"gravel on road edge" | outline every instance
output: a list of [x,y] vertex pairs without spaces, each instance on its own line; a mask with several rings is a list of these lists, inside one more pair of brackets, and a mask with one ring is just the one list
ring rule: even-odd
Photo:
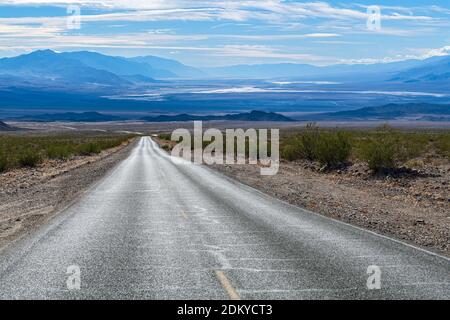
[[[435,201],[422,203],[415,202],[398,187],[398,180],[393,187],[386,181],[375,182],[371,180],[363,182],[356,178],[348,181],[336,174],[324,174],[305,168],[298,164],[283,162],[277,175],[273,176],[259,176],[259,167],[252,165],[213,165],[209,167],[229,177],[286,202],[353,225],[404,241],[448,257],[450,257],[450,222],[447,208],[450,204]],[[436,178],[431,177],[425,183],[431,181],[435,182]],[[413,180],[412,185],[416,186],[418,182]]]
[[103,151],[100,155],[78,158],[64,162],[54,163],[48,163],[39,168],[33,169],[23,169],[3,175],[0,180],[0,249],[6,246],[13,241],[31,232],[49,220],[66,207],[78,199],[87,189],[104,176],[118,164],[127,157],[138,139],[133,140],[116,148]]

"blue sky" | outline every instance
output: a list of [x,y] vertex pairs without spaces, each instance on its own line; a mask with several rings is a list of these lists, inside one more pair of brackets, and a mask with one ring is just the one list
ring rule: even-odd
[[[88,50],[121,56],[154,55],[172,58],[193,66],[219,66],[223,65],[288,62],[322,65],[338,63],[360,63],[385,62],[415,58],[423,58],[450,53],[450,4],[449,0],[368,1],[364,0],[346,1],[316,1],[244,0],[240,1],[164,0],[2,0],[0,6],[0,56],[11,56],[45,48],[61,51]],[[68,16],[67,9],[69,5],[78,5],[81,13],[79,29],[70,29],[67,24]],[[367,28],[368,17],[367,6],[379,6],[381,17],[381,28]]]

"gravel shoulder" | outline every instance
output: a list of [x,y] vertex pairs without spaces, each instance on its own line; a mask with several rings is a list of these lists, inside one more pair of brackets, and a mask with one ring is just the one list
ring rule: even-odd
[[35,168],[25,168],[9,171],[0,175],[0,248],[14,240],[34,230],[57,214],[62,209],[74,202],[87,189],[128,156],[136,140],[133,140],[111,149],[102,151],[99,155],[76,157],[68,161],[61,161],[55,160],[47,161]]
[[310,162],[286,162],[282,161],[278,174],[271,176],[260,176],[258,167],[253,165],[212,165],[214,169],[228,176],[277,198],[321,214],[386,235],[394,237],[450,257],[450,167],[448,163],[426,168],[413,175],[407,174],[397,177],[374,177],[363,164],[355,164],[345,169],[333,172],[322,172]]

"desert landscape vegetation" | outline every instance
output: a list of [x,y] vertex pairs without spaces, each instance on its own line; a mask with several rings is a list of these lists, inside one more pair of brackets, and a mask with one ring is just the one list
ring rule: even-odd
[[[417,245],[449,255],[450,245],[450,131],[435,129],[397,129],[387,124],[380,123],[378,127],[369,129],[349,129],[321,128],[318,124],[310,123],[301,128],[282,129],[280,148],[281,161],[280,170],[275,176],[259,176],[257,167],[250,165],[211,165],[215,170],[280,199],[322,214],[390,236],[409,241]],[[168,153],[176,142],[172,141],[169,133],[159,133],[158,142]]]
[[[300,126],[283,127],[281,131],[280,148],[281,163],[279,173],[272,177],[259,176],[257,166],[248,165],[211,165],[215,170],[285,201],[334,218],[408,241],[417,245],[449,255],[450,231],[450,130],[434,128],[397,128],[384,122],[370,128],[337,128],[323,127],[318,123],[310,123]],[[114,124],[64,123],[64,127],[77,127],[78,131],[60,129],[49,131],[45,123],[37,123],[33,129],[6,131],[0,134],[0,195],[2,202],[0,209],[3,214],[1,233],[4,239],[12,239],[29,229],[17,227],[31,216],[38,221],[55,213],[58,208],[71,201],[80,192],[65,192],[67,198],[59,198],[60,194],[49,194],[44,185],[63,178],[69,190],[87,188],[109,170],[118,160],[124,157],[131,142],[143,135],[151,135],[167,153],[177,142],[171,140],[171,132],[163,129],[168,126],[177,127],[180,123],[151,123],[129,126],[130,131],[125,130],[126,124]],[[96,173],[83,183],[69,178],[83,172],[89,176],[92,169]],[[39,199],[48,199],[52,204],[34,206],[32,201],[43,202]],[[252,126],[251,122],[240,122],[228,126]],[[103,162],[111,164],[96,172]],[[98,131],[92,130],[92,126],[101,127]],[[140,133],[131,133],[138,127]],[[204,141],[203,148],[209,144]]]

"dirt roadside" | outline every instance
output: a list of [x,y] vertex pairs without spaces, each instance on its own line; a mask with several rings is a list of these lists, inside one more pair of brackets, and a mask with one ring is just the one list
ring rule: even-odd
[[406,175],[399,177],[374,177],[363,164],[355,164],[346,169],[335,172],[322,173],[312,164],[305,161],[291,162],[282,161],[278,174],[271,176],[260,176],[258,167],[253,165],[213,165],[212,168],[230,177],[270,195],[290,203],[330,217],[386,235],[401,239],[450,257],[450,169],[448,165],[427,169],[415,176]]
[[0,248],[17,238],[35,229],[50,219],[62,209],[75,200],[88,188],[101,178],[111,169],[128,156],[137,140],[135,139],[118,147],[106,150],[97,155],[77,157],[67,161],[50,160],[35,168],[27,169],[18,169],[0,174]]

